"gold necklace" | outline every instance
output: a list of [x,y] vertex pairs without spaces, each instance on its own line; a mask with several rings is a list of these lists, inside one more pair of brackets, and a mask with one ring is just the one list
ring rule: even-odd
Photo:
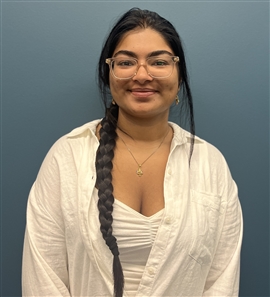
[[134,160],[137,164],[138,165],[138,169],[137,169],[136,173],[140,178],[143,175],[142,166],[155,152],[156,154],[156,151],[160,148],[169,132],[170,128],[169,127],[167,132],[168,133],[166,133],[158,147],[140,164],[136,159],[132,152],[123,139],[118,135],[121,140],[126,147],[129,152]]

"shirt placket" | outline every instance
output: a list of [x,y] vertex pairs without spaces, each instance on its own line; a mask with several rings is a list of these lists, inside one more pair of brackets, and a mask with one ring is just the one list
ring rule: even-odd
[[158,273],[162,264],[170,237],[173,236],[173,224],[175,221],[175,207],[174,198],[175,194],[174,190],[176,186],[175,184],[176,180],[173,176],[174,172],[174,162],[173,153],[177,145],[172,148],[169,157],[166,169],[164,180],[164,192],[165,208],[164,215],[158,230],[155,241],[150,253],[136,296],[152,296],[152,288],[155,281],[158,276]]

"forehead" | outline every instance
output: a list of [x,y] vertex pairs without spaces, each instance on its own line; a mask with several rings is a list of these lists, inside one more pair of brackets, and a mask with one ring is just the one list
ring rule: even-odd
[[146,55],[154,51],[163,50],[167,50],[173,54],[173,52],[167,41],[165,39],[160,33],[150,28],[136,28],[136,29],[126,32],[122,37],[116,47],[113,54],[115,54],[121,50],[127,50],[133,52],[138,56],[142,55]]

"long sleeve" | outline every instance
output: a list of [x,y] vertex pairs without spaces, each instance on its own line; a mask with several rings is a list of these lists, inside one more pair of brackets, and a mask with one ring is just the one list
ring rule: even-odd
[[69,285],[67,257],[65,238],[65,228],[62,216],[61,201],[60,178],[58,164],[50,151],[45,159],[38,175],[37,179],[32,188],[29,196],[27,210],[27,222],[24,245],[22,273],[22,286],[23,296],[71,296],[68,289]]
[[241,207],[238,198],[236,185],[229,175],[228,190],[228,204],[226,210],[225,218],[219,242],[207,279],[203,296],[238,296],[239,286],[240,262],[240,255],[243,230],[243,225]]

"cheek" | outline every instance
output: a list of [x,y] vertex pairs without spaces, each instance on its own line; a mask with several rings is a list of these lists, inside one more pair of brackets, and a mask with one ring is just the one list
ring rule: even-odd
[[110,79],[110,89],[111,93],[115,93],[116,90],[120,88],[117,87],[117,83],[114,79]]
[[174,95],[178,92],[179,86],[178,88],[178,83],[169,83],[165,85],[164,86],[164,90],[165,90],[173,95]]
[[125,82],[121,80],[119,80],[113,77],[110,77],[109,83],[110,87],[110,89],[115,88],[113,89],[119,90],[123,88]]

